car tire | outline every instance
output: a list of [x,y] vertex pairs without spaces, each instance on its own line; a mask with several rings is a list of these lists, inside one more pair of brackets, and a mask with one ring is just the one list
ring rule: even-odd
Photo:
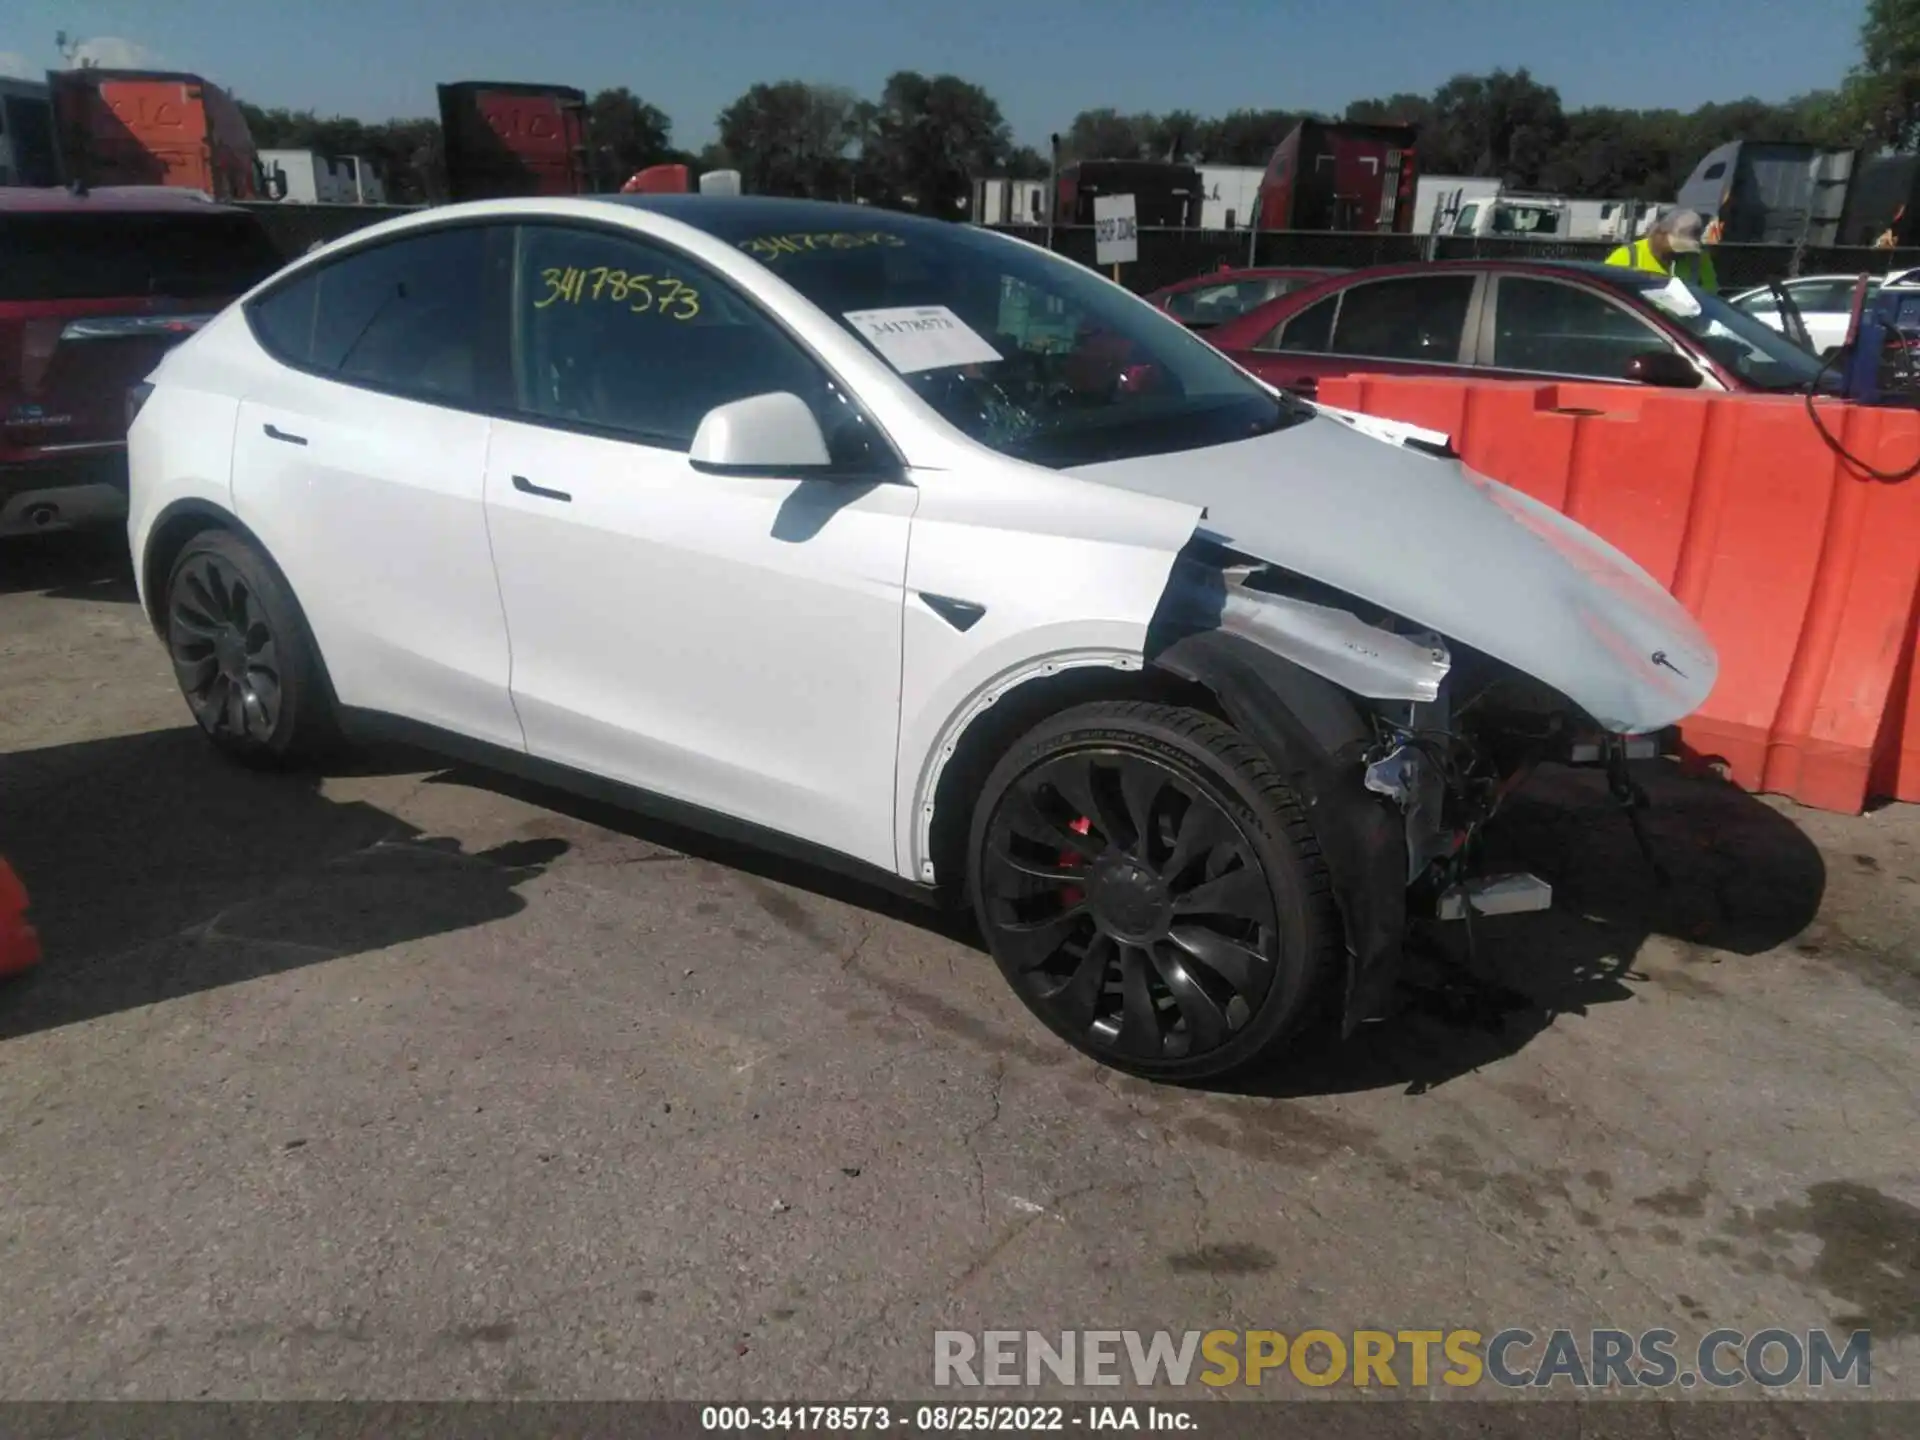
[[312,758],[328,749],[337,735],[330,692],[305,620],[278,568],[253,544],[230,531],[203,530],[186,543],[170,570],[165,592],[165,635],[178,684],[198,725],[220,750],[246,763],[274,767]]
[[968,884],[974,914],[992,956],[1020,999],[1055,1034],[1104,1064],[1150,1079],[1182,1083],[1219,1080],[1269,1063],[1321,1015],[1340,967],[1341,929],[1327,868],[1300,800],[1261,751],[1225,723],[1198,710],[1147,702],[1101,702],[1071,708],[1039,724],[1013,745],[987,776],[970,826]]

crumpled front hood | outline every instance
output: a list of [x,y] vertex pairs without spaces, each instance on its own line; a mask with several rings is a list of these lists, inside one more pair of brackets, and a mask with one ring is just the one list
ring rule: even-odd
[[1349,593],[1484,652],[1553,687],[1611,730],[1636,733],[1665,727],[1700,707],[1717,677],[1717,656],[1700,627],[1657,581],[1615,548],[1555,510],[1463,466],[1366,435],[1337,420],[1320,416],[1269,435],[1218,447],[1075,468],[1080,478],[1206,507],[1200,531],[1247,555]]

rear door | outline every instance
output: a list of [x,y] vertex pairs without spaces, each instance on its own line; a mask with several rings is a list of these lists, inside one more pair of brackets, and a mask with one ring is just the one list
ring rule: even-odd
[[491,423],[484,411],[498,403],[506,359],[499,335],[505,302],[498,286],[510,230],[469,224],[436,227],[351,251],[276,288],[247,306],[254,336],[270,357],[247,386],[236,425],[232,484],[236,510],[279,563],[300,599],[342,704],[395,715],[518,750],[525,743],[508,694],[509,648],[481,496]]
[[125,391],[150,373],[162,355],[232,299],[278,268],[280,258],[259,223],[248,214],[216,208],[155,212],[74,207],[58,211],[0,211],[0,462],[114,451],[125,443]]
[[1279,324],[1250,350],[1236,353],[1234,358],[1270,382],[1312,397],[1321,378],[1357,373],[1399,373],[1467,376],[1475,373],[1469,362],[1485,277],[1471,271],[1398,276],[1359,282],[1329,295]]

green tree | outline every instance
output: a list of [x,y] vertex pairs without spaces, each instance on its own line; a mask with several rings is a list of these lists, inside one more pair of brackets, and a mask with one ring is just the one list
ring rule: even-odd
[[963,215],[969,202],[971,177],[1000,171],[1012,150],[1010,132],[996,102],[980,87],[950,75],[928,76],[905,70],[889,77],[878,105],[862,114],[864,172],[880,182],[886,201],[927,214],[951,219]]
[[588,101],[588,117],[598,176],[604,189],[616,189],[636,172],[651,165],[681,161],[682,156],[670,146],[671,122],[664,112],[641,99],[625,86],[601,90]]
[[1920,0],[1869,0],[1859,33],[1861,60],[1848,77],[1841,127],[1863,133],[1892,149],[1920,149]]
[[860,102],[849,91],[797,81],[756,84],[719,114],[719,144],[741,174],[748,193],[826,198],[852,198],[855,170],[853,152],[860,137]]
[[1296,111],[1239,109],[1200,124],[1194,149],[1195,158],[1201,162],[1219,165],[1266,166],[1281,141],[1305,118],[1313,118]]

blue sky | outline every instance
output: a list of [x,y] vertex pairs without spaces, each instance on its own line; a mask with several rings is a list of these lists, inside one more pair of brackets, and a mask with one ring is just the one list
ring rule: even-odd
[[1085,107],[1220,113],[1238,106],[1337,110],[1350,99],[1402,90],[1428,92],[1454,73],[1526,65],[1567,103],[1680,108],[1750,95],[1771,99],[1837,84],[1855,58],[1861,0],[1185,0],[540,0],[8,0],[0,8],[0,68],[36,72],[55,62],[54,32],[90,39],[103,63],[152,63],[198,72],[255,102],[377,119],[435,112],[435,82],[462,79],[525,80],[596,88],[623,83],[673,117],[676,142],[694,147],[712,138],[716,112],[755,81],[789,78],[838,84],[872,95],[894,69],[953,72],[983,85],[998,101],[1020,140],[1039,145]]

